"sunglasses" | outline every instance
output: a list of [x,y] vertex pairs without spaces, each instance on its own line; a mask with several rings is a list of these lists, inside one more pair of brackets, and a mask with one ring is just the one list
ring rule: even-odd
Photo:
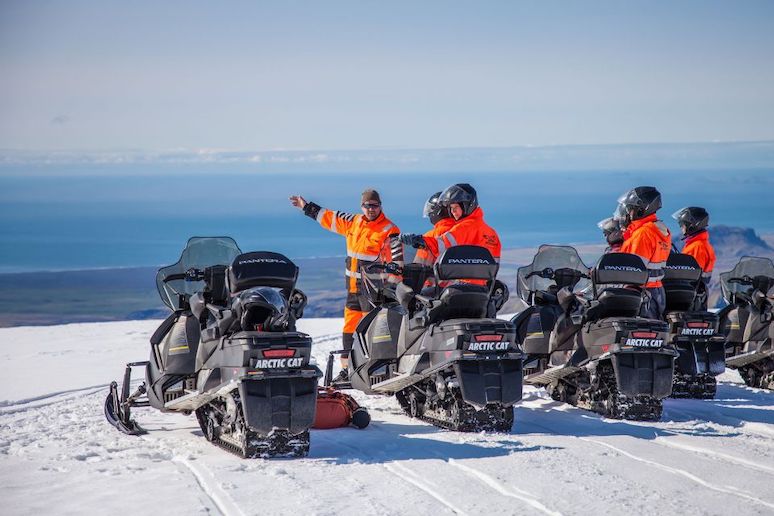
[[363,203],[362,206],[363,208],[368,209],[376,209],[380,207],[381,205],[377,203]]

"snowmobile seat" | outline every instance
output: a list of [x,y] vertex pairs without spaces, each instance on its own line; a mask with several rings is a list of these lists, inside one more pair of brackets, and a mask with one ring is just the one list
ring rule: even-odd
[[641,291],[629,288],[609,287],[601,291],[586,313],[586,319],[592,321],[610,317],[636,317],[640,310],[642,299]]
[[434,301],[428,315],[429,324],[455,318],[481,318],[486,317],[489,301],[489,290],[483,286],[464,283],[457,283],[443,288],[438,299]]
[[691,310],[696,296],[696,286],[686,281],[663,281],[666,297],[666,312],[678,311],[682,312]]

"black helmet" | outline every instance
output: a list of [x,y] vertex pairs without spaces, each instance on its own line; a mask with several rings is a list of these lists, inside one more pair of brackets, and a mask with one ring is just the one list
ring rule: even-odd
[[439,191],[431,195],[426,202],[423,209],[423,217],[429,218],[432,224],[434,225],[441,220],[450,217],[448,208],[440,203],[440,197],[442,192]]
[[619,206],[614,215],[622,224],[624,227],[629,225],[632,221],[641,219],[655,213],[662,206],[661,199],[661,195],[655,187],[647,186],[641,186],[632,189],[623,194],[618,200]]
[[679,224],[684,235],[687,236],[691,236],[704,230],[708,227],[709,219],[709,215],[705,208],[699,207],[685,207],[675,212],[672,216]]
[[242,331],[286,331],[289,323],[289,317],[288,302],[282,294],[270,287],[253,287],[238,294],[232,305],[239,319]]
[[440,196],[439,201],[442,205],[448,208],[452,204],[459,204],[463,210],[463,217],[470,215],[478,206],[477,195],[476,190],[469,184],[461,183],[452,185],[443,191]]

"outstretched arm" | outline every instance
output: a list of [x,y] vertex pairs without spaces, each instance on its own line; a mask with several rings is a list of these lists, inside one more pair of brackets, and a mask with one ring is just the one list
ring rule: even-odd
[[343,212],[326,209],[313,202],[306,201],[303,197],[294,195],[289,197],[292,205],[302,210],[304,214],[315,220],[324,228],[328,230],[342,235],[346,234],[356,215]]

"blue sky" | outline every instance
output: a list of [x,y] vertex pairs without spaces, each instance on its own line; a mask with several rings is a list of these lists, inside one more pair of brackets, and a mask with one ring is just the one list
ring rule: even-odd
[[392,148],[765,140],[774,139],[774,1],[608,2],[198,2],[0,1],[0,148],[28,150],[213,149],[238,150]]

